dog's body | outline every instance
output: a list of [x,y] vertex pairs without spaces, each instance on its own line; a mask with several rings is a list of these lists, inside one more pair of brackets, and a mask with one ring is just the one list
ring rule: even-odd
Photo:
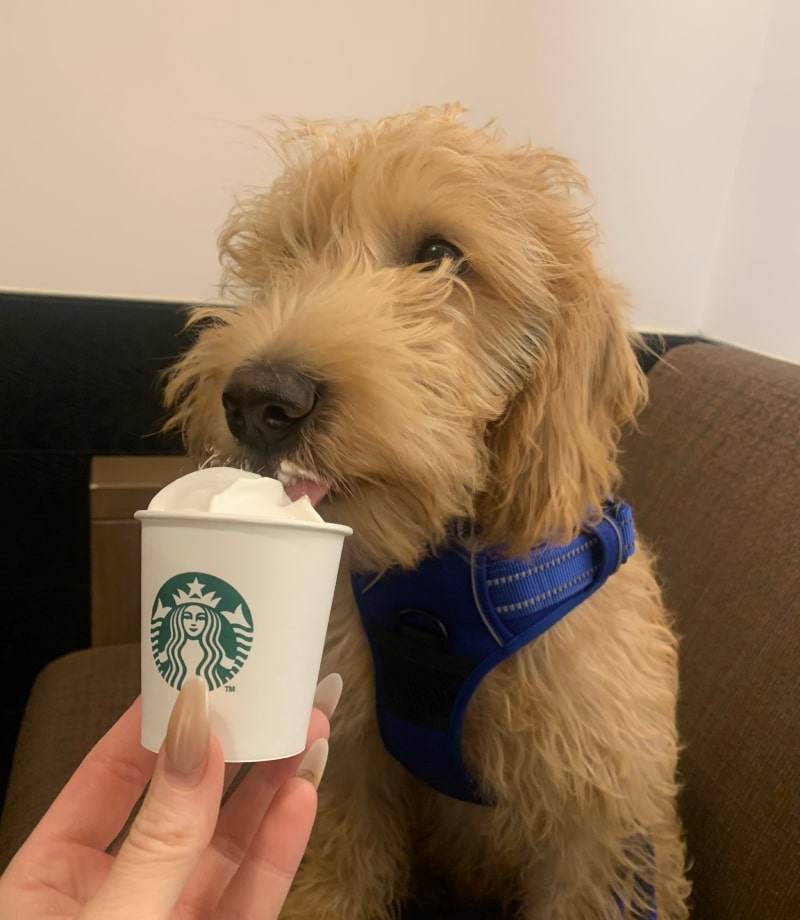
[[383,920],[414,894],[415,866],[449,877],[463,896],[500,899],[524,918],[603,918],[646,915],[654,883],[660,919],[686,917],[683,847],[675,807],[677,662],[675,642],[643,547],[587,601],[485,676],[469,704],[463,734],[463,761],[494,804],[465,804],[426,788],[385,752],[376,723],[372,658],[356,609],[348,572],[412,566],[453,538],[470,553],[487,546],[518,556],[543,543],[566,542],[594,518],[615,484],[618,431],[644,401],[644,386],[625,326],[622,294],[595,267],[592,225],[570,197],[584,185],[568,161],[538,148],[505,148],[495,134],[463,127],[454,108],[392,118],[373,126],[308,126],[287,145],[283,178],[234,212],[221,240],[232,306],[197,311],[208,325],[173,374],[168,393],[188,443],[198,460],[241,465],[272,476],[282,470],[290,495],[309,493],[327,519],[353,526],[335,599],[322,672],[340,671],[345,684],[312,843],[283,915],[294,920]]

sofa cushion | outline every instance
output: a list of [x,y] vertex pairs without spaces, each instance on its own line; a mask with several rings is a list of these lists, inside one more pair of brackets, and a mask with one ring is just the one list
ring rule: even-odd
[[8,790],[0,824],[0,872],[4,869],[89,750],[138,695],[140,683],[139,645],[125,645],[82,650],[65,655],[47,665],[35,680],[26,708],[15,750]]

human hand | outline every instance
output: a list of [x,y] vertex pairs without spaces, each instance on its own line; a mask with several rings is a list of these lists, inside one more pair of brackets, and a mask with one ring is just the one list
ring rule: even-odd
[[[328,718],[338,702],[342,684],[338,675],[328,675],[318,687],[304,755],[254,765],[220,810],[225,770],[221,748],[209,730],[206,685],[198,678],[186,682],[173,709],[165,742],[157,757],[140,746],[141,704],[139,699],[93,748],[0,878],[0,916],[5,920],[159,920],[235,917],[239,920],[277,918],[307,844],[316,812],[317,790],[327,758]],[[150,789],[116,855],[107,852],[150,779]]]

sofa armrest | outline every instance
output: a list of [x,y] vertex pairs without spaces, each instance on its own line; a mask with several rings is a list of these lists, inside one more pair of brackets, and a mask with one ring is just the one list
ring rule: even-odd
[[651,403],[641,418],[640,429],[624,442],[625,497],[633,506],[638,528],[656,552],[667,604],[674,612],[681,641],[681,680],[679,723],[685,745],[679,769],[684,786],[681,804],[693,866],[694,917],[711,919],[727,917],[800,917],[800,739],[796,722],[800,707],[800,513],[800,367],[723,345],[696,344],[674,349],[650,374]]

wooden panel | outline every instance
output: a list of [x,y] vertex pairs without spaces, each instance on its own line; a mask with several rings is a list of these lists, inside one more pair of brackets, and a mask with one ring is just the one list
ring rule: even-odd
[[92,645],[97,646],[140,641],[140,590],[141,536],[139,523],[133,519],[112,521],[91,521],[91,539]]
[[195,468],[185,457],[169,456],[116,456],[92,458],[90,485],[91,597],[92,646],[97,646],[140,641],[140,621],[141,534],[139,522],[132,517],[134,513],[147,507],[150,500],[164,485]]
[[146,508],[150,500],[162,487],[180,476],[192,471],[194,467],[187,458],[176,456],[149,456],[145,457],[115,456],[92,458],[90,482],[90,514],[92,519],[118,519],[130,517],[138,510]]

